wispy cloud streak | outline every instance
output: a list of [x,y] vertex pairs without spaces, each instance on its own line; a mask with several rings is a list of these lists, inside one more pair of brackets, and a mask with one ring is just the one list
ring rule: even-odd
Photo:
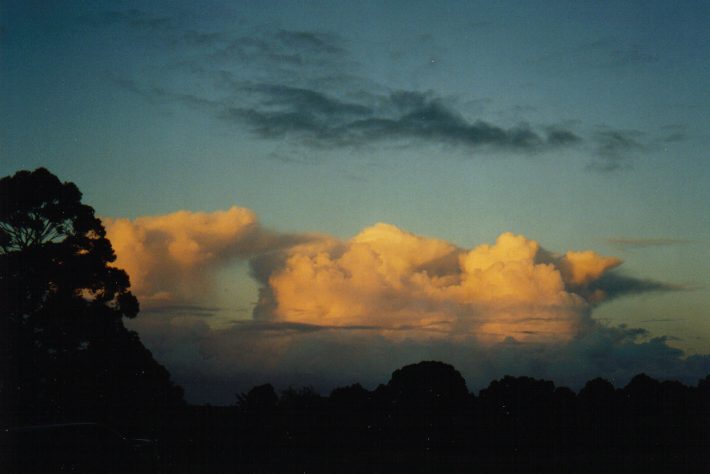
[[[116,9],[84,18],[82,23],[98,28],[121,28],[139,42],[150,36],[151,46],[166,51],[155,63],[153,73],[138,77],[123,77],[115,83],[153,103],[175,103],[198,110],[239,131],[247,130],[263,140],[289,140],[293,146],[314,149],[341,147],[452,145],[468,156],[513,152],[523,156],[577,148],[591,157],[587,169],[609,173],[631,168],[633,158],[644,152],[684,139],[680,132],[657,139],[640,131],[619,129],[607,126],[597,132],[580,122],[574,127],[529,122],[524,115],[506,123],[467,106],[475,97],[462,98],[446,97],[437,90],[410,90],[387,87],[363,76],[362,69],[351,56],[348,41],[334,32],[241,27],[236,30],[205,30],[179,14],[158,14],[136,9]],[[613,67],[658,61],[655,53],[635,44],[625,45],[608,38],[578,46],[571,53]]]

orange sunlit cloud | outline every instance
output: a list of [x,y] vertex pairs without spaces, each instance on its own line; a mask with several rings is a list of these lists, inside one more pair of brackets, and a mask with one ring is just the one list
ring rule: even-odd
[[557,256],[543,250],[537,242],[511,233],[501,234],[493,245],[485,244],[466,250],[444,240],[415,235],[388,224],[380,223],[365,229],[346,242],[327,236],[288,236],[266,231],[260,226],[255,214],[248,209],[233,207],[228,210],[209,213],[182,211],[160,216],[106,220],[107,233],[117,253],[116,265],[129,272],[135,293],[147,304],[174,303],[207,303],[217,270],[235,259],[251,259],[253,274],[263,286],[254,313],[255,319],[333,327],[367,327],[393,338],[417,334],[429,337],[474,337],[485,344],[510,338],[526,342],[568,341],[581,329],[592,304],[599,302],[605,295],[584,290],[622,262],[618,259],[599,255],[592,251],[572,252]]
[[365,230],[346,242],[327,239],[291,247],[281,267],[273,270],[268,279],[271,317],[276,320],[332,326],[376,326],[388,331],[404,328],[417,328],[452,336],[475,336],[482,342],[494,342],[510,337],[520,341],[566,341],[578,332],[591,304],[572,288],[589,283],[620,262],[588,251],[582,257],[546,257],[537,242],[509,233],[501,234],[494,245],[482,245],[467,251],[441,240],[417,236],[387,224],[378,224]]
[[115,265],[126,270],[130,277],[133,292],[145,303],[197,299],[211,296],[209,292],[213,282],[214,270],[236,258],[247,258],[265,248],[277,247],[291,238],[265,231],[259,224],[255,213],[248,209],[235,206],[223,211],[203,212],[179,211],[164,215],[139,217],[133,220],[123,218],[113,219],[104,219],[107,234],[116,252],[117,258]]

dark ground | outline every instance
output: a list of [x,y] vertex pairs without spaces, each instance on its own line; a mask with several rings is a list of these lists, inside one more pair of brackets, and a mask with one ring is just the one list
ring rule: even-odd
[[[119,451],[129,462],[116,460],[116,450],[101,461],[119,471],[194,473],[249,472],[477,472],[710,472],[710,377],[700,381],[697,387],[688,387],[677,382],[660,382],[644,375],[637,376],[622,390],[601,379],[589,381],[579,394],[551,382],[524,377],[507,377],[493,382],[476,397],[467,391],[464,380],[453,367],[437,362],[424,362],[395,371],[389,383],[369,392],[358,385],[336,389],[326,398],[308,389],[290,390],[277,395],[270,385],[259,386],[238,397],[234,406],[222,407],[185,405],[164,410],[104,417],[102,421],[128,437],[156,440],[132,450]],[[36,449],[9,448],[5,445],[5,459],[17,463],[2,472],[23,472],[21,465],[27,458],[41,456]]]

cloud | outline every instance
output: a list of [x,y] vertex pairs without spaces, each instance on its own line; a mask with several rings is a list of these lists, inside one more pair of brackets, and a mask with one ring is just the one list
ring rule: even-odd
[[203,212],[180,211],[168,214],[127,219],[105,219],[106,230],[117,254],[116,265],[129,273],[134,291],[153,314],[185,314],[209,316],[221,309],[209,303],[216,273],[235,261],[249,261],[252,277],[260,284],[259,298],[252,315],[256,323],[298,323],[314,328],[371,328],[393,333],[414,329],[434,334],[467,334],[487,342],[511,338],[521,341],[568,340],[582,329],[593,306],[622,295],[682,289],[675,285],[623,275],[618,270],[622,260],[588,251],[572,251],[559,255],[545,250],[535,241],[510,233],[501,234],[495,242],[464,250],[445,240],[415,235],[389,224],[376,224],[345,241],[321,234],[291,235],[263,229],[253,211],[235,206],[225,211]]
[[201,85],[190,90],[170,90],[163,84],[151,84],[132,78],[119,78],[115,83],[153,102],[177,102],[203,111],[230,124],[246,125],[258,136],[268,139],[288,137],[296,140],[301,146],[359,146],[364,144],[396,142],[458,145],[470,150],[482,147],[532,153],[579,144],[583,139],[572,130],[559,127],[534,127],[526,123],[499,125],[480,118],[468,117],[452,99],[445,100],[434,92],[388,89],[356,74],[357,65],[349,58],[346,41],[336,34],[316,31],[267,30],[259,34],[235,35],[224,32],[177,28],[179,21],[168,22],[137,10],[105,13],[103,22],[125,24],[135,28],[154,30],[157,38],[173,49],[177,44],[192,54],[182,54],[180,60],[166,67],[164,73],[185,75],[186,81],[168,81],[173,84],[184,82]]
[[383,328],[379,326],[356,325],[348,326],[329,326],[303,323],[282,321],[241,320],[232,322],[240,331],[253,332],[269,332],[282,333],[289,332],[306,333],[331,330],[333,329],[358,331],[363,330],[372,330],[376,331]]
[[587,380],[601,376],[622,387],[633,376],[641,372],[664,379],[677,379],[691,384],[710,373],[710,356],[698,355],[686,358],[680,350],[669,346],[665,338],[651,338],[645,331],[634,328],[593,325],[570,340],[545,343],[521,343],[509,340],[484,345],[475,338],[405,337],[394,339],[375,329],[309,328],[282,323],[256,328],[251,324],[239,324],[228,328],[212,329],[199,320],[172,322],[158,318],[147,321],[138,318],[131,324],[144,324],[137,327],[143,340],[161,362],[165,362],[176,380],[185,386],[189,401],[232,404],[236,393],[245,392],[257,384],[272,383],[278,388],[312,386],[323,394],[337,387],[359,382],[371,389],[387,381],[394,369],[422,360],[441,360],[453,364],[465,376],[469,389],[477,391],[504,375],[526,375],[554,380],[558,384],[580,389]]
[[[592,318],[594,307],[612,298],[641,292],[673,290],[673,286],[619,274],[620,260],[590,251],[553,253],[524,236],[503,233],[492,243],[465,249],[441,239],[416,235],[389,224],[376,224],[345,240],[318,234],[296,236],[265,230],[251,210],[235,207],[221,212],[182,212],[131,219],[106,219],[107,232],[117,252],[117,266],[127,269],[145,309],[139,318],[128,322],[154,354],[186,388],[191,402],[231,403],[233,394],[267,381],[284,388],[290,385],[311,385],[324,391],[358,381],[372,387],[387,380],[392,370],[422,359],[445,360],[460,369],[473,389],[484,387],[491,379],[507,374],[527,374],[573,385],[600,375],[622,380],[642,371],[689,379],[710,370],[710,357],[683,358],[682,352],[669,346],[665,338],[652,338],[644,329],[605,326]],[[251,319],[212,320],[222,310],[210,289],[220,267],[248,259],[252,276],[260,284],[259,297]]]
[[598,159],[589,166],[592,168],[601,171],[616,171],[628,166],[628,159],[636,153],[647,149],[647,145],[641,142],[642,132],[635,130],[606,129],[595,133],[593,137],[595,148],[595,152]]
[[595,136],[598,144],[598,153],[603,156],[613,157],[630,150],[635,150],[642,149],[643,145],[638,141],[638,137],[642,135],[641,132],[633,130],[629,131],[615,130],[606,130],[597,133]]
[[229,107],[221,117],[228,120],[235,120],[250,125],[253,131],[266,138],[293,137],[305,139],[304,143],[352,146],[385,141],[412,140],[431,143],[460,145],[468,148],[489,147],[532,153],[556,147],[569,146],[582,140],[570,130],[554,129],[544,133],[533,129],[526,124],[505,128],[480,120],[470,121],[454,108],[433,94],[413,91],[396,91],[386,95],[371,96],[367,102],[345,101],[315,90],[277,85],[259,84],[245,89],[259,96],[257,103],[251,107]]
[[622,274],[610,272],[601,276],[599,279],[592,282],[580,291],[590,302],[599,302],[606,301],[630,294],[637,294],[649,292],[660,292],[679,291],[692,289],[692,287],[661,282],[649,279],[644,279],[626,276]]
[[[156,306],[163,306],[166,312],[171,306],[175,313],[179,308],[172,305],[199,301],[211,295],[214,275],[216,270],[235,260],[245,260],[254,255],[298,242],[303,238],[269,232],[259,224],[256,216],[252,211],[236,206],[224,211],[204,212],[178,211],[170,214],[140,217],[132,220],[123,218],[104,218],[104,225],[117,255],[116,266],[125,269],[130,277],[133,291],[137,294],[141,302]],[[198,308],[193,312],[204,313],[204,308]],[[184,307],[177,312],[184,312]]]
[[[582,124],[574,128],[526,121],[527,110],[518,107],[517,122],[497,123],[480,111],[474,111],[469,104],[486,99],[473,97],[459,98],[444,97],[440,91],[404,90],[380,84],[363,75],[362,68],[350,54],[348,40],[336,33],[324,31],[278,29],[270,26],[248,28],[205,30],[190,15],[177,13],[159,15],[135,9],[103,12],[82,20],[95,27],[123,27],[128,40],[143,45],[148,34],[151,46],[164,52],[151,63],[150,72],[137,77],[121,77],[113,82],[153,103],[176,103],[212,117],[240,131],[246,129],[262,140],[289,140],[292,146],[321,150],[342,147],[454,145],[467,154],[506,152],[531,155],[584,146],[584,151],[594,155],[588,169],[605,172],[615,172],[629,168],[635,154],[685,139],[682,130],[647,138],[641,131],[607,128],[594,132],[584,132]],[[613,39],[600,39],[539,60],[545,62],[574,58],[588,67],[640,65],[658,60],[655,53],[635,44],[625,45]]]
[[258,136],[269,139],[289,137],[309,146],[335,146],[350,147],[376,143],[414,141],[426,143],[456,145],[471,150],[483,147],[528,153],[535,153],[556,148],[573,146],[584,141],[571,130],[551,126],[543,130],[535,130],[525,123],[509,128],[501,127],[482,120],[470,121],[452,106],[430,92],[398,91],[383,95],[367,95],[352,99],[339,98],[317,90],[280,84],[238,82],[228,74],[223,73],[230,88],[243,98],[210,99],[200,96],[169,91],[161,87],[147,87],[130,80],[121,79],[113,80],[116,84],[152,102],[174,102],[212,114],[221,121],[246,125]]
[[662,136],[659,141],[661,146],[667,146],[668,144],[685,141],[688,137],[687,125],[680,123],[670,124],[660,127],[659,131]]
[[501,234],[493,245],[484,244],[469,250],[461,249],[446,241],[414,235],[389,224],[378,224],[366,229],[346,242],[326,237],[293,247],[267,260],[252,259],[253,274],[262,285],[261,296],[254,313],[256,320],[285,321],[337,327],[358,325],[375,326],[397,338],[403,328],[418,329],[424,334],[446,337],[470,336],[482,343],[490,343],[510,338],[524,342],[564,341],[572,338],[588,324],[591,307],[605,300],[627,294],[674,289],[671,285],[619,275],[613,269],[622,263],[619,259],[601,256],[594,252],[569,252],[559,257],[544,250],[537,242],[509,233]]

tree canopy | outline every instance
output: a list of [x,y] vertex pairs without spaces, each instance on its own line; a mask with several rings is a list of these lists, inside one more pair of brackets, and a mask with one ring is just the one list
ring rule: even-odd
[[110,265],[116,257],[104,228],[91,207],[81,202],[82,195],[74,183],[62,182],[45,168],[21,172],[0,179],[0,288],[4,294],[0,300],[3,370],[0,394],[16,411],[62,413],[66,416],[88,409],[108,408],[113,402],[127,406],[132,404],[174,402],[182,399],[181,389],[170,382],[168,372],[156,362],[135,333],[124,328],[123,318],[134,318],[139,312],[139,303],[131,292],[128,274]]

